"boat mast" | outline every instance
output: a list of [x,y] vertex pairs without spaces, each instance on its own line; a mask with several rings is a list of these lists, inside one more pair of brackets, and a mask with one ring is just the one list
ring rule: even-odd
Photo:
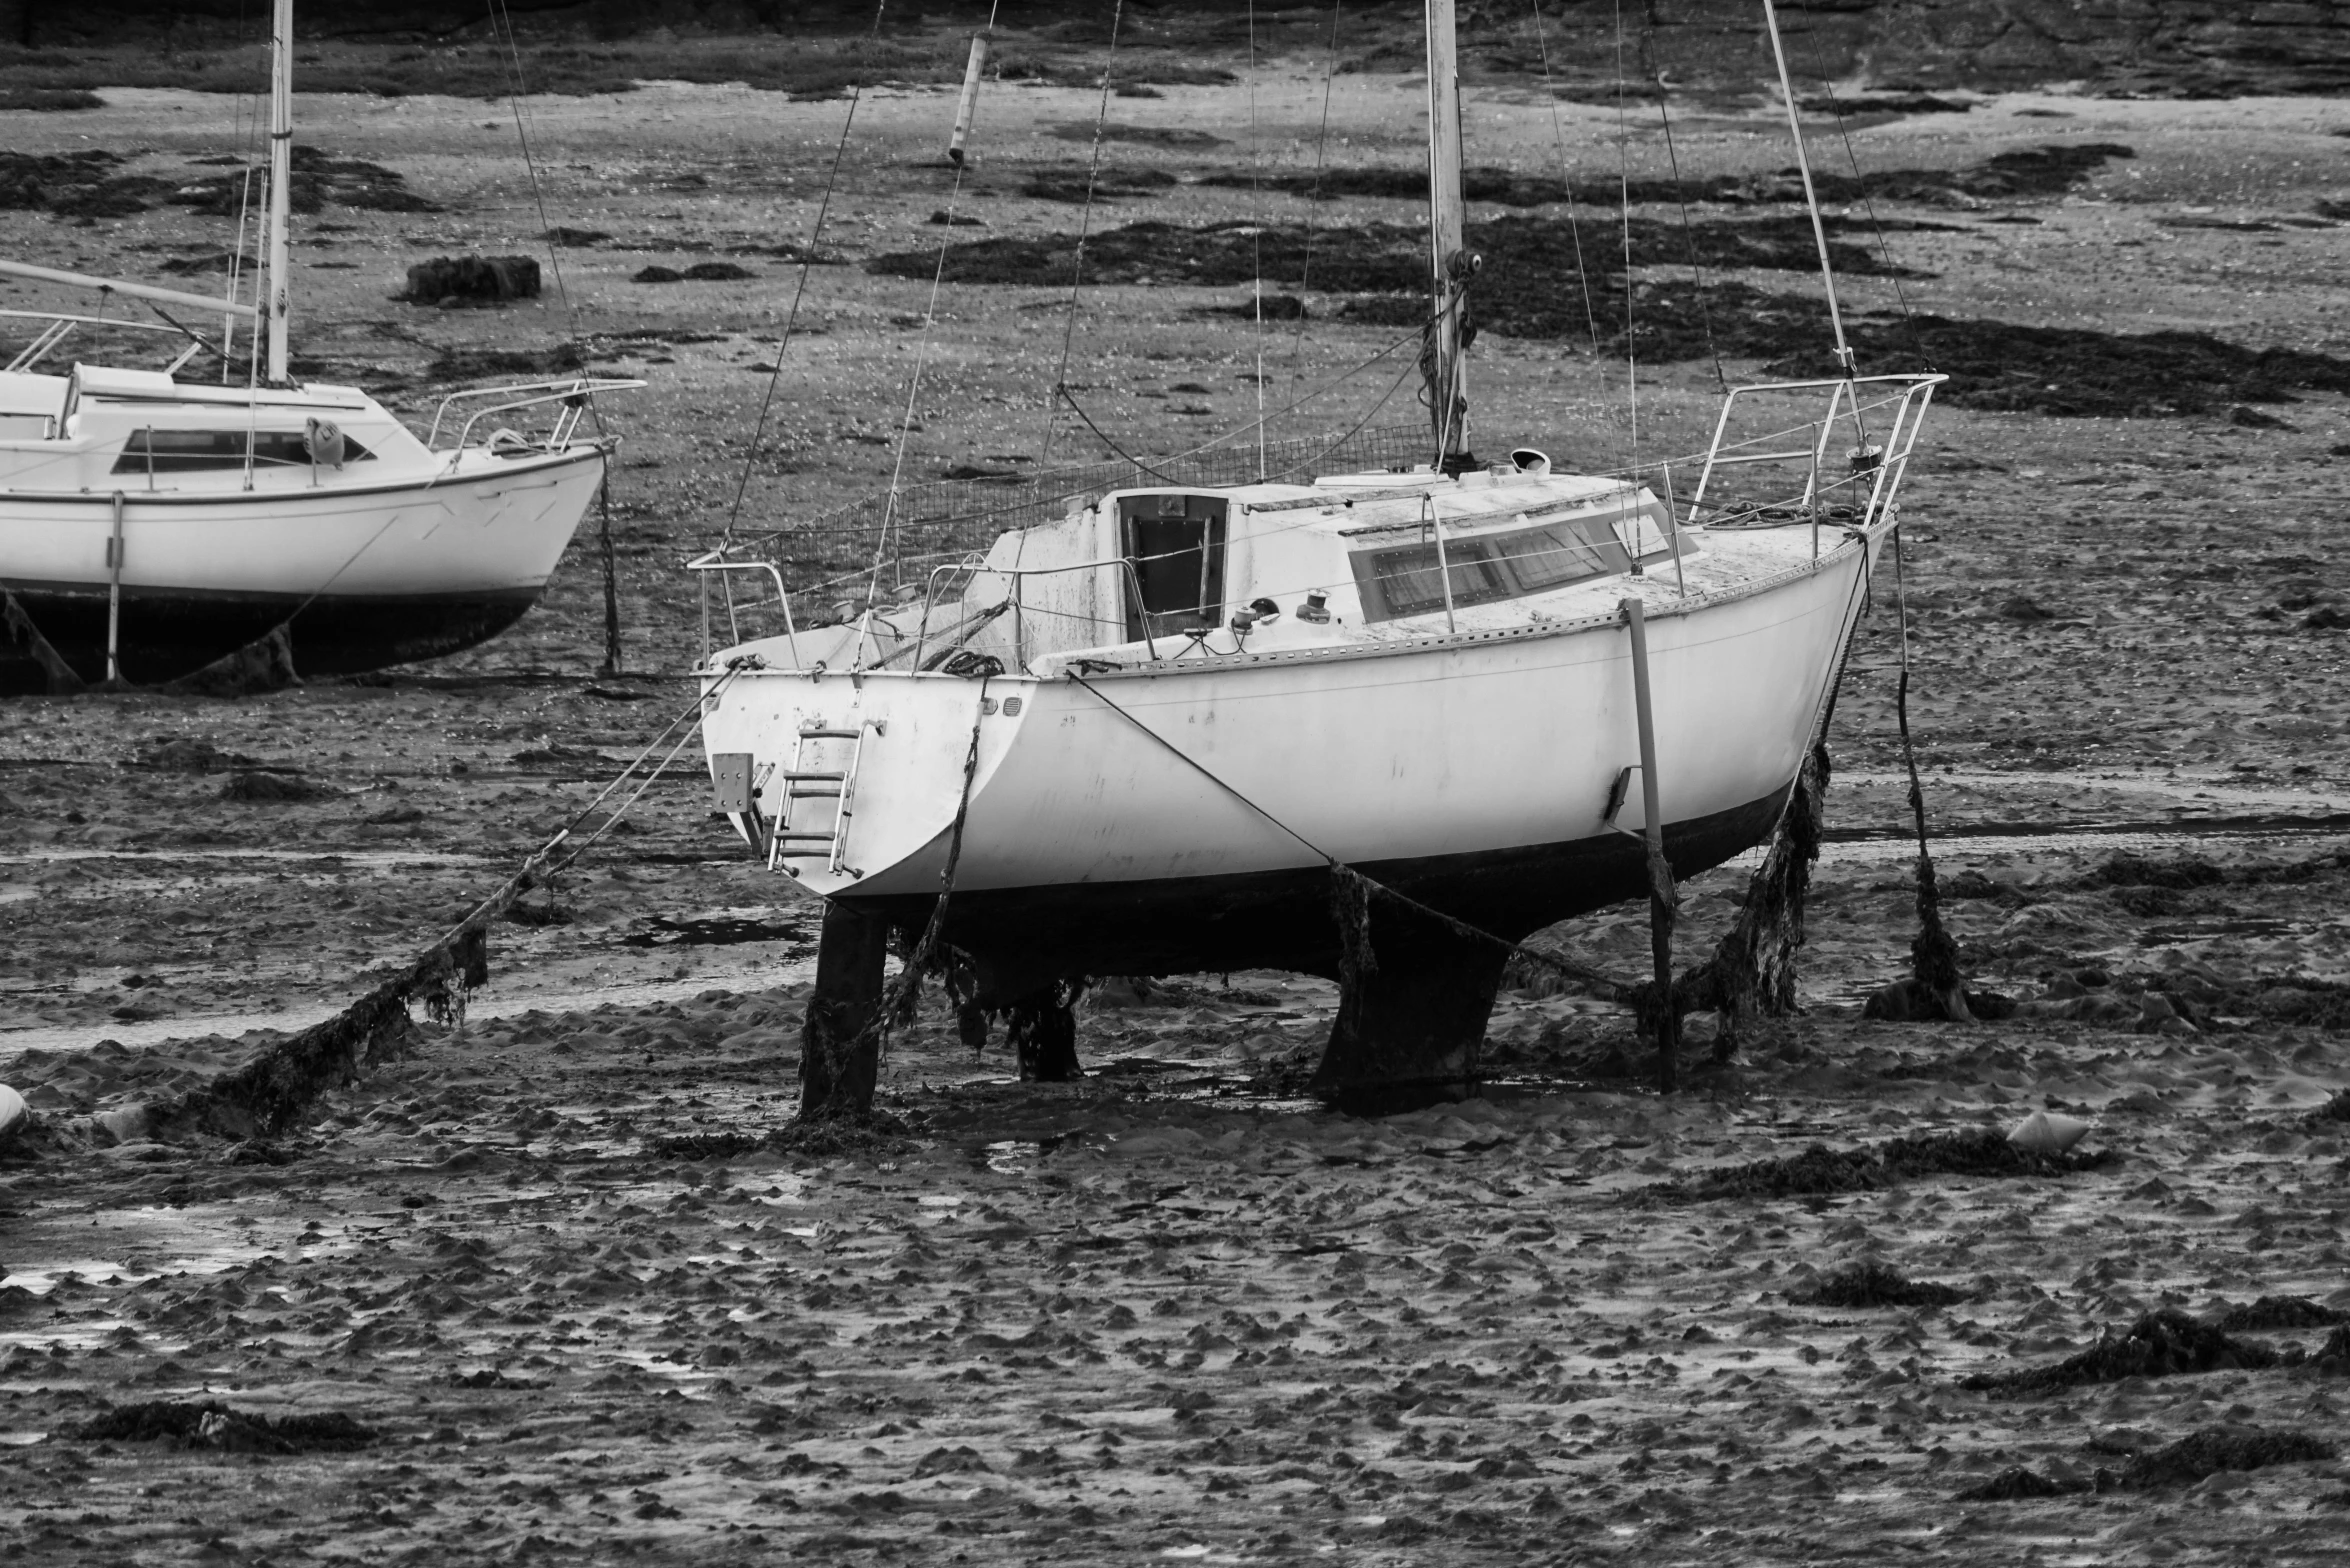
[[1854,357],[1845,337],[1829,252],[1800,124],[1797,103],[1792,90],[1773,0],[1763,0],[1763,7],[1820,262],[1835,342],[1835,357],[1848,378],[1854,371]]
[[293,34],[293,0],[274,0],[271,48],[271,90],[270,157],[264,242],[265,272],[263,306],[266,324],[266,381],[276,386],[288,381],[289,254],[288,249],[292,131],[291,88]]
[[1430,337],[1421,359],[1439,462],[1448,469],[1466,465],[1469,446],[1463,327],[1468,282],[1481,260],[1464,250],[1465,219],[1454,0],[1428,0],[1426,12],[1429,108],[1430,242],[1432,317]]

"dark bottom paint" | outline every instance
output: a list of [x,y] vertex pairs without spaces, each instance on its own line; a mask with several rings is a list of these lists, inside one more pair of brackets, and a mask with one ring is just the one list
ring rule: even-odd
[[[1073,975],[1219,973],[1251,968],[1279,968],[1335,977],[1339,966],[1339,934],[1331,916],[1328,871],[1310,868],[1225,876],[954,892],[944,938],[979,962],[984,997],[999,1004]],[[1613,834],[1561,843],[1359,864],[1354,868],[1373,881],[1513,942],[1549,924],[1646,894],[1645,850],[1637,837]],[[1664,847],[1677,879],[1709,869],[1762,841],[1775,824],[1787,794],[1784,788],[1749,804],[1666,827]],[[841,901],[876,911],[901,926],[926,922],[933,900],[926,895]]]
[[[957,892],[951,898],[943,936],[977,961],[983,1003],[1000,1007],[1064,977],[1083,975],[1212,973],[1267,967],[1339,977],[1340,945],[1327,870],[1311,868],[1230,876]],[[1342,991],[1340,1018],[1315,1087],[1341,1107],[1383,1108],[1454,1098],[1474,1088],[1476,1048],[1507,956],[1391,903],[1374,901],[1371,932],[1378,972]],[[1511,942],[1556,922],[1647,894],[1645,849],[1635,836],[1612,834],[1570,842],[1357,865],[1364,877]],[[1779,818],[1788,791],[1782,789],[1742,806],[1666,827],[1664,848],[1677,880],[1716,866],[1765,839]],[[934,904],[929,896],[839,900],[871,911],[902,928],[920,928]]]
[[[125,680],[138,685],[158,684],[184,676],[266,635],[288,619],[296,670],[303,675],[351,674],[448,654],[485,642],[514,624],[537,602],[540,589],[518,589],[445,595],[323,596],[307,600],[293,595],[125,592],[120,619],[120,657]],[[107,597],[103,590],[10,584],[20,604],[49,642],[84,679],[94,683],[106,677]],[[0,641],[0,695],[22,695],[46,690],[43,674],[26,649]]]

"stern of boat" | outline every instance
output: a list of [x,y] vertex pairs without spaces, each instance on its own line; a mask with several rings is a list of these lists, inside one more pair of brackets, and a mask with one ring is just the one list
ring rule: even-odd
[[955,820],[966,798],[966,775],[974,793],[1005,755],[1034,698],[1035,680],[997,676],[972,679],[898,672],[806,671],[769,667],[755,650],[730,650],[717,654],[702,674],[702,729],[715,806],[762,861],[822,896],[935,893]]

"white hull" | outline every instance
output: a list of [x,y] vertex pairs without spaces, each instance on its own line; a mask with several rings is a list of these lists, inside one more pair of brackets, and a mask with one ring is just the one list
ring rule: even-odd
[[[510,461],[470,456],[460,470],[406,483],[222,494],[178,490],[149,493],[132,481],[122,493],[122,586],[125,591],[302,598],[317,594],[363,597],[542,590],[601,481],[602,453],[585,449],[551,457]],[[114,495],[0,495],[0,574],[13,584],[107,591],[109,544],[116,526]]]
[[[1317,870],[1325,865],[1460,861],[1533,847],[1620,842],[1637,859],[1638,791],[1611,827],[1602,819],[1618,772],[1638,760],[1628,631],[1613,617],[1359,649],[1168,665],[1078,679],[748,671],[730,678],[705,718],[707,748],[789,767],[803,726],[868,727],[839,860],[797,859],[801,881],[822,894],[881,899],[938,892],[973,726],[980,744],[954,892],[1096,890]],[[1670,825],[1720,818],[1777,798],[1797,773],[1849,634],[1878,534],[1743,591],[1683,601],[1654,576],[1625,585],[1646,598],[1663,814]]]

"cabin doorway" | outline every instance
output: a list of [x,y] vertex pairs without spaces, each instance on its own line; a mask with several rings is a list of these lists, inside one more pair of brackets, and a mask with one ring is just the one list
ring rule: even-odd
[[1147,494],[1122,498],[1119,505],[1123,549],[1134,570],[1127,587],[1126,636],[1131,641],[1219,624],[1222,617],[1228,502],[1223,497],[1175,494]]

